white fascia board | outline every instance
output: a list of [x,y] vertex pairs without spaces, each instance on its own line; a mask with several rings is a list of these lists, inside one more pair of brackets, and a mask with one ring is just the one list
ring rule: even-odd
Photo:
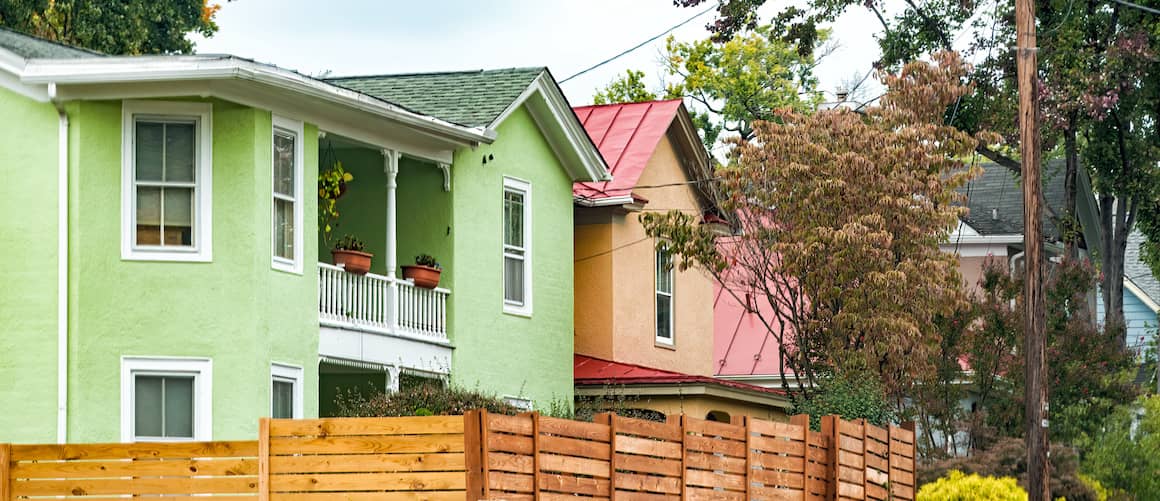
[[1124,287],[1134,295],[1154,313],[1160,312],[1160,304],[1159,304],[1147,294],[1127,276],[1124,276]]
[[20,80],[29,84],[91,84],[160,81],[240,79],[258,82],[300,94],[359,109],[433,134],[464,145],[493,142],[496,136],[493,130],[460,126],[436,118],[418,114],[381,100],[283,69],[232,57],[166,56],[140,56],[136,57],[112,57],[70,60],[50,59],[35,59],[27,61]]
[[596,207],[613,206],[631,204],[637,202],[630,196],[609,197],[601,198],[590,198],[574,195],[574,200],[575,204],[585,207]]
[[1023,243],[1024,236],[1021,234],[1009,234],[989,235],[971,236],[964,234],[951,234],[946,242],[941,245],[953,246],[957,244],[965,245],[976,244],[1012,244]]
[[534,97],[542,99],[545,110],[541,110],[535,106],[528,107],[541,129],[556,128],[560,130],[567,145],[558,145],[551,141],[552,135],[543,130],[559,156],[567,157],[569,152],[559,150],[565,148],[575,155],[575,162],[562,157],[574,181],[610,181],[611,177],[607,165],[565,98],[545,70],[489,125],[488,129],[493,130],[517,109]]
[[21,77],[27,62],[23,57],[6,49],[0,48],[0,87],[4,88],[39,102],[48,102],[50,98],[47,88],[47,84],[35,85],[22,82]]

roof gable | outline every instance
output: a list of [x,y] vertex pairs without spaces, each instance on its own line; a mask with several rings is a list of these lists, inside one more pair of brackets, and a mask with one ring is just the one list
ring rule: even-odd
[[437,117],[446,121],[470,127],[487,127],[492,125],[546,69],[541,67],[490,70],[363,76],[328,78],[327,82],[397,104],[416,112]]
[[586,200],[619,199],[632,196],[632,192],[658,145],[680,114],[684,104],[679,98],[674,100],[589,106],[574,108],[577,116],[609,166],[612,180],[599,183],[576,183],[573,190],[575,196]]

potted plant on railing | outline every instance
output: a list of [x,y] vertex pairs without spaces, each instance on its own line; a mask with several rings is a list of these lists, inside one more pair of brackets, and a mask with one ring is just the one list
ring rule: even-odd
[[332,255],[335,265],[341,267],[347,272],[360,275],[364,275],[369,272],[371,265],[371,261],[373,254],[365,252],[365,243],[352,235],[345,235],[337,242],[332,250]]
[[437,287],[440,280],[441,270],[441,266],[434,257],[426,254],[421,254],[415,257],[415,265],[406,265],[402,266],[403,277],[412,280],[416,286],[429,289],[433,289]]

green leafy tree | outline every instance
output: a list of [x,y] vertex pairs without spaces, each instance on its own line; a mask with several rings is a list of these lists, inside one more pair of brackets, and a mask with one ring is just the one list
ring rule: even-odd
[[596,93],[593,98],[593,103],[597,105],[616,103],[633,103],[657,100],[657,95],[649,90],[644,82],[645,72],[629,69],[626,74],[609,83],[604,89]]
[[807,115],[784,107],[774,112],[773,120],[753,122],[753,140],[737,139],[735,163],[718,169],[714,203],[744,232],[722,241],[696,217],[678,212],[643,214],[647,234],[665,240],[683,268],[696,265],[708,271],[733,295],[750,295],[769,307],[752,309],[779,347],[777,363],[784,387],[815,388],[824,375],[844,372],[874,376],[894,405],[899,405],[908,388],[931,368],[938,341],[935,318],[949,314],[964,302],[957,261],[938,247],[958,219],[960,210],[951,203],[962,197],[956,192],[974,173],[960,159],[975,148],[976,139],[942,123],[943,111],[971,88],[963,81],[967,66],[952,52],[937,55],[937,64],[915,63],[884,79],[889,91],[881,103],[861,114],[838,108]]
[[139,0],[100,1],[84,0],[0,0],[0,26],[55,41],[104,53],[122,55],[192,53],[195,48],[187,36],[194,33],[209,37],[219,29],[213,19],[221,6],[207,0],[173,0],[169,1]]
[[1083,460],[1081,468],[1100,481],[1102,485],[1114,491],[1120,491],[1141,500],[1160,500],[1160,395],[1139,400],[1135,406],[1125,406],[1106,418],[1103,432],[1094,438],[1092,447]]

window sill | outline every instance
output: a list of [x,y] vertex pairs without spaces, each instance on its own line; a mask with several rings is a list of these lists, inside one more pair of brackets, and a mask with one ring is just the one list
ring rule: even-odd
[[207,263],[212,262],[212,254],[208,252],[190,251],[151,251],[131,250],[122,253],[121,257],[122,261],[166,262],[198,262]]
[[654,342],[655,347],[675,351],[676,349],[675,342],[671,341],[662,341],[658,339],[655,339]]
[[281,272],[294,275],[303,276],[303,270],[300,263],[273,258],[271,265],[271,269],[275,271]]
[[509,305],[505,305],[503,309],[503,313],[507,315],[515,316],[525,318],[532,318],[532,309],[525,307],[516,307]]

